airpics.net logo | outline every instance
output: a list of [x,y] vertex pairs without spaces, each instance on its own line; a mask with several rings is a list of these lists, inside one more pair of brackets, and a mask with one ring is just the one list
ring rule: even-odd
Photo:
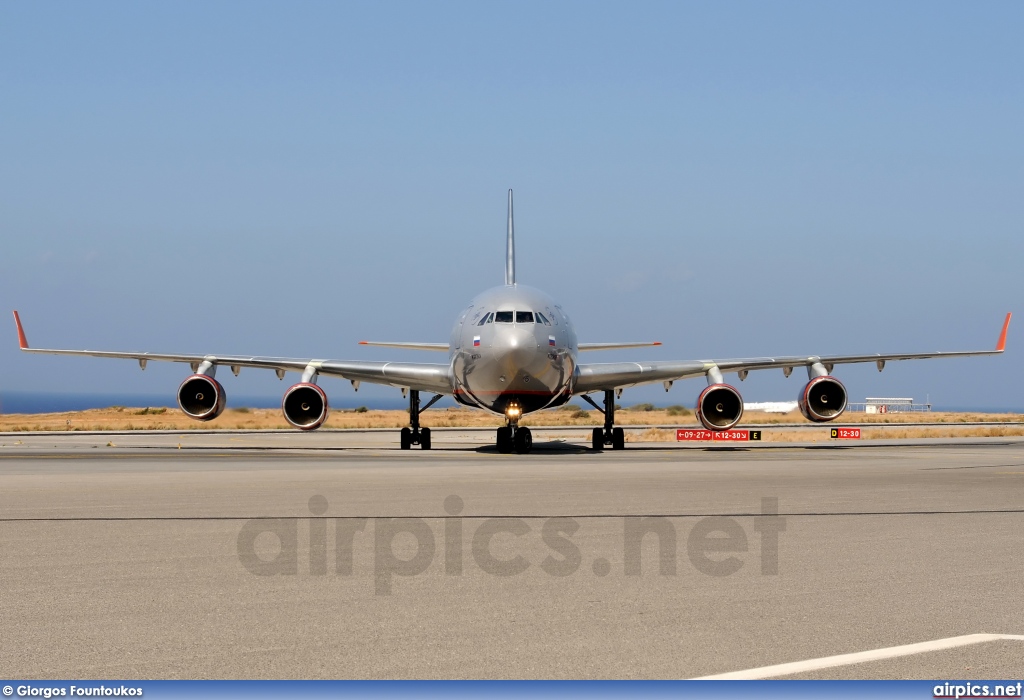
[[[700,574],[717,577],[734,575],[756,557],[762,576],[779,574],[779,537],[786,529],[786,519],[778,514],[778,498],[762,498],[760,512],[744,516],[636,515],[614,516],[465,516],[465,501],[454,493],[443,500],[443,515],[416,517],[366,517],[330,515],[327,497],[315,495],[308,500],[309,518],[255,518],[244,522],[236,540],[239,562],[250,573],[259,576],[329,575],[329,552],[333,551],[333,574],[352,577],[357,570],[372,574],[375,595],[391,595],[397,577],[415,577],[428,572],[438,559],[446,576],[461,576],[471,565],[484,574],[499,577],[517,577],[536,567],[550,577],[561,578],[577,575],[588,564],[593,576],[604,577],[614,573],[630,577],[642,576],[647,555],[647,569],[663,576],[677,576],[680,549],[688,562]],[[586,559],[580,543],[585,540],[593,549],[595,540],[607,549],[609,541],[615,549]],[[600,528],[604,536],[589,537]]]
[[1024,689],[1024,683],[1018,681],[992,685],[985,683],[976,683],[957,681],[933,686],[933,698],[967,699],[972,698],[1021,698],[1022,689]]

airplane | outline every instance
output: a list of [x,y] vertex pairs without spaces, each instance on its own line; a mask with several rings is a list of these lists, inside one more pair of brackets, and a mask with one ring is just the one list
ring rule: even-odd
[[[347,379],[357,391],[361,381],[398,387],[409,400],[409,425],[400,430],[400,449],[431,449],[431,429],[420,426],[420,414],[445,396],[453,396],[458,403],[491,412],[505,419],[495,438],[500,453],[530,453],[533,441],[530,429],[519,424],[525,414],[562,405],[577,395],[604,415],[603,426],[592,429],[591,447],[596,450],[625,448],[624,429],[615,426],[615,400],[626,387],[661,382],[667,392],[677,380],[704,376],[708,382],[696,401],[696,418],[710,431],[732,430],[742,419],[743,401],[738,390],[724,381],[724,373],[736,373],[741,381],[753,370],[780,369],[788,378],[796,367],[805,367],[809,379],[797,395],[800,412],[811,422],[828,422],[840,417],[847,407],[847,390],[832,373],[835,365],[874,362],[880,372],[888,361],[1002,354],[1012,313],[1006,315],[995,350],[854,355],[818,355],[728,359],[597,363],[579,362],[579,352],[657,346],[659,342],[579,343],[572,321],[560,304],[540,290],[516,283],[513,193],[509,189],[504,284],[482,292],[458,315],[447,343],[387,342],[360,341],[362,345],[449,353],[447,363],[343,361],[329,359],[79,350],[30,349],[18,312],[13,311],[22,352],[132,359],[144,370],[149,361],[188,363],[192,372],[178,387],[178,405],[189,418],[208,422],[223,413],[227,396],[215,373],[225,365],[237,376],[242,367],[273,370],[282,381],[287,372],[301,373],[300,381],[284,391],[281,410],[288,423],[303,431],[321,427],[329,415],[328,397],[317,381],[321,375]],[[420,392],[435,394],[424,405],[420,405]],[[603,394],[602,407],[590,394]]]

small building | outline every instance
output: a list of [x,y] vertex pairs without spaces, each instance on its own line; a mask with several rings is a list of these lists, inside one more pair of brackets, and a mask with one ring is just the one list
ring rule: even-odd
[[775,402],[750,402],[744,403],[744,411],[762,411],[768,413],[779,413],[783,414],[791,412],[797,409],[798,405],[798,401],[779,401]]
[[869,414],[901,413],[912,412],[930,412],[931,408],[930,402],[921,404],[915,403],[913,398],[903,397],[867,397],[863,403],[850,403],[847,409],[853,412],[863,412]]

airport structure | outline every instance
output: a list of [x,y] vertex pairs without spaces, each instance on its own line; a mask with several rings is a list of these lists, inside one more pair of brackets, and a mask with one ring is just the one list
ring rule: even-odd
[[792,412],[798,408],[798,401],[775,401],[771,402],[744,402],[744,411],[759,411],[767,413],[779,413],[783,414]]
[[931,412],[931,402],[922,403],[915,403],[913,398],[867,397],[863,403],[850,402],[848,409],[852,412],[862,412],[868,414],[902,413],[915,412]]

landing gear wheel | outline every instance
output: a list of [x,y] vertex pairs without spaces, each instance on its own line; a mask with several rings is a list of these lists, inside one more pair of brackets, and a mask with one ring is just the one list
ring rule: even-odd
[[420,432],[420,443],[421,449],[426,450],[431,449],[431,430],[428,428],[422,428]]
[[515,451],[520,454],[525,454],[530,452],[532,448],[532,434],[529,428],[520,428],[514,432],[514,441]]
[[612,447],[616,450],[621,450],[625,448],[624,431],[622,427],[613,428],[612,435]]
[[600,428],[594,428],[592,432],[592,448],[596,451],[601,451],[604,447],[604,443],[603,430]]
[[402,428],[401,430],[400,445],[402,450],[407,450],[411,449],[412,439],[412,434],[410,428]]
[[500,453],[510,453],[513,448],[512,430],[508,427],[504,427],[497,430],[497,448]]

